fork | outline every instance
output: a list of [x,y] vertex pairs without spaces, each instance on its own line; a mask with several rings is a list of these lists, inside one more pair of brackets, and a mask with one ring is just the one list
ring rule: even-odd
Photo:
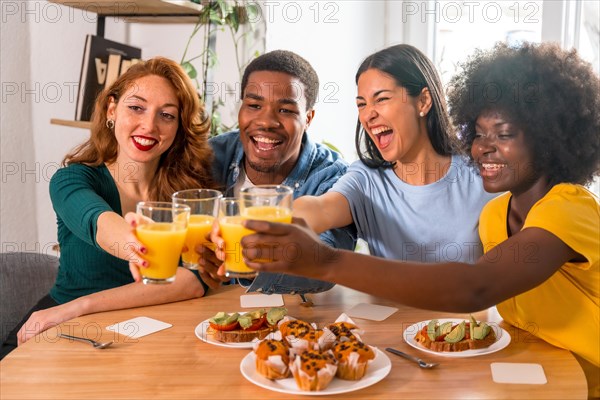
[[108,347],[113,344],[113,341],[101,343],[93,340],[91,339],[80,337],[68,335],[60,333],[59,337],[82,342],[91,344],[94,348],[99,349],[103,349]]
[[302,301],[300,304],[301,306],[306,307],[313,307],[314,305],[314,304],[310,298],[307,298],[305,294],[299,294],[300,298],[301,296]]
[[392,353],[410,360],[416,362],[421,368],[428,369],[432,368],[438,365],[438,363],[429,363],[417,357],[409,355],[405,353],[395,349],[387,347],[385,350]]

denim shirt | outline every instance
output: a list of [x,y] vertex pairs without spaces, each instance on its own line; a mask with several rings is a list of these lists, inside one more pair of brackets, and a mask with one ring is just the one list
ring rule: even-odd
[[[313,142],[304,132],[301,145],[301,150],[297,163],[282,184],[294,189],[294,199],[304,195],[320,195],[328,191],[333,185],[345,172],[349,164],[337,153],[323,145]],[[213,172],[214,178],[223,188],[225,196],[233,196],[233,189],[238,179],[244,158],[243,147],[239,138],[239,131],[233,131],[211,138],[209,142],[214,152]],[[304,293],[317,293],[331,289],[335,285],[327,282],[277,273],[261,273],[251,282],[243,279],[239,282],[245,286],[249,282],[248,292],[281,293],[287,294]],[[344,249],[353,249],[355,230],[354,225],[340,229],[335,229],[322,233],[320,239],[332,247]]]

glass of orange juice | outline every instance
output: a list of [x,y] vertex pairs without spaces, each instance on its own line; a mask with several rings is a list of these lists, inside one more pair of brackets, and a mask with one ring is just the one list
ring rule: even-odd
[[241,242],[241,237],[254,232],[245,228],[241,224],[243,220],[248,219],[264,220],[272,222],[291,223],[292,215],[293,189],[283,185],[259,185],[251,187],[243,188],[240,192],[239,198],[225,198],[221,199],[220,217],[219,222],[221,234],[225,242],[225,251],[226,255],[225,264],[226,276],[231,277],[243,278],[254,277],[256,272],[246,266],[243,260]]
[[190,189],[176,192],[171,196],[174,204],[184,204],[189,206],[191,210],[186,237],[184,251],[181,253],[183,266],[189,269],[197,270],[199,266],[198,261],[199,255],[196,251],[197,246],[202,244],[210,246],[213,244],[206,239],[212,228],[213,223],[219,212],[219,200],[223,197],[220,191],[209,189]]
[[174,282],[180,256],[185,241],[190,213],[190,206],[168,202],[138,202],[136,209],[136,213],[141,216],[136,229],[136,235],[146,248],[148,252],[143,256],[149,263],[149,267],[141,269],[144,284],[162,284]]

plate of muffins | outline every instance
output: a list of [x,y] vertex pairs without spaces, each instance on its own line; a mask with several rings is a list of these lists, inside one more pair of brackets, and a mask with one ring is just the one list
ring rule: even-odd
[[281,334],[280,338],[270,338],[255,343],[252,352],[245,356],[240,365],[241,374],[248,380],[256,385],[273,391],[290,394],[315,395],[341,394],[366,388],[384,379],[391,370],[391,360],[378,349],[363,342],[360,337],[360,329],[352,322],[339,320],[320,329],[311,324],[295,319],[280,321],[279,330]]

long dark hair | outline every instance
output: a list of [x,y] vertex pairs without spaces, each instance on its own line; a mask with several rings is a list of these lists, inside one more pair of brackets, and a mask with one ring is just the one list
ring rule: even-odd
[[[405,44],[399,44],[379,51],[367,57],[360,66],[356,74],[355,80],[357,85],[360,75],[370,69],[375,69],[387,74],[395,80],[398,86],[404,87],[412,98],[421,94],[423,88],[428,88],[432,99],[432,108],[427,116],[427,130],[429,138],[435,151],[441,155],[451,155],[454,151],[455,145],[441,81],[432,62],[420,51],[415,47]],[[372,168],[384,167],[388,168],[395,164],[384,160],[375,144],[364,130],[359,120],[357,120],[355,143],[357,154],[363,163]]]

